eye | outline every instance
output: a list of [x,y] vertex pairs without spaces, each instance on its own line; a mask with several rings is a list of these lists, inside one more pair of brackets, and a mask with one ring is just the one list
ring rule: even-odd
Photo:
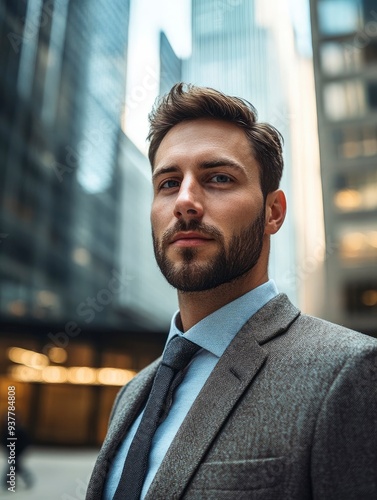
[[228,175],[222,174],[218,174],[210,178],[211,182],[218,183],[227,183],[232,182],[232,180]]
[[165,181],[160,185],[160,189],[164,189],[175,188],[179,186],[179,181],[173,179],[169,179]]

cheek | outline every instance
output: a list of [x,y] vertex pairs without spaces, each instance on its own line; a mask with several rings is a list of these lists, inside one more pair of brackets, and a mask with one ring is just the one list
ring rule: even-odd
[[162,205],[156,202],[153,202],[152,204],[150,217],[151,223],[152,228],[156,236],[157,234],[158,236],[159,231],[164,228],[164,225],[166,225],[166,211],[164,211]]
[[250,205],[246,205],[241,203],[234,202],[231,206],[229,206],[226,212],[222,211],[220,218],[227,227],[231,230],[244,225],[247,221],[251,221],[255,209],[251,208]]
[[224,235],[231,235],[238,234],[247,227],[254,223],[260,215],[261,210],[261,206],[248,203],[239,203],[235,202],[232,207],[228,209],[227,213],[222,213],[222,217],[218,219],[223,228]]

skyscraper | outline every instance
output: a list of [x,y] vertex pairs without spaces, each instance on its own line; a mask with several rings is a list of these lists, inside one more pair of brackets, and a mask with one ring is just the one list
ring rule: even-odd
[[368,0],[311,0],[311,10],[321,161],[326,237],[329,252],[326,273],[326,292],[327,298],[325,316],[329,319],[376,336],[377,302],[377,118],[377,8],[375,2]]
[[162,95],[168,92],[175,83],[181,81],[182,77],[182,61],[175,53],[167,37],[164,32],[160,32],[160,85],[159,94]]
[[[1,183],[1,218],[3,273],[0,288],[2,321],[58,324],[77,316],[77,306],[84,299],[104,286],[114,268],[119,266],[117,256],[120,195],[117,179],[117,159],[120,116],[124,103],[129,1],[118,1],[110,6],[105,1],[87,2],[29,0],[25,2],[2,2],[0,21],[3,38],[0,55],[2,71],[1,84],[2,113],[0,117]],[[110,324],[116,322],[112,306],[97,315],[96,321]]]

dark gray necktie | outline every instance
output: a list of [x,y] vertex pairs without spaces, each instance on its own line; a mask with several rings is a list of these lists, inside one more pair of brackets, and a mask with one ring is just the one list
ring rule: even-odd
[[176,375],[186,367],[193,356],[199,350],[199,346],[182,337],[177,336],[171,339],[166,347],[164,355],[156,374],[148,400],[140,423],[129,449],[118,486],[114,496],[112,500],[139,500],[148,464],[148,459],[153,436],[161,419],[161,415],[166,415],[165,408],[168,403],[168,394]]

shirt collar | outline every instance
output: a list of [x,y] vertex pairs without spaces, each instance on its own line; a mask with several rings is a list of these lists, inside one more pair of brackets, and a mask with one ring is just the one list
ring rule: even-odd
[[179,311],[176,312],[173,316],[167,342],[176,335],[183,336],[218,357],[220,357],[238,332],[248,319],[253,315],[268,302],[278,294],[277,288],[273,280],[269,281],[252,290],[214,312],[196,324],[184,334],[176,325],[176,321]]

